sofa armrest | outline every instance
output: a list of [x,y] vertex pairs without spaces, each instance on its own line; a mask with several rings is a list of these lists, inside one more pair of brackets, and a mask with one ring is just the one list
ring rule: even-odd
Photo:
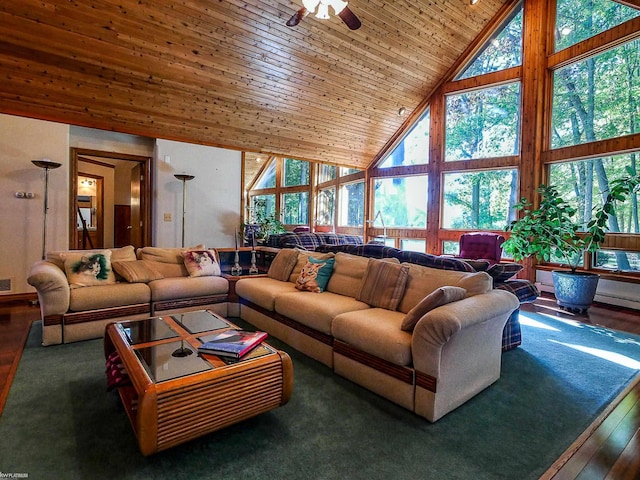
[[36,288],[40,305],[41,311],[43,317],[51,315],[61,315],[67,312],[69,308],[70,296],[70,287],[65,274],[59,267],[52,263],[47,261],[42,260],[36,262],[31,266],[27,280],[30,285]]
[[[502,331],[507,320],[513,311],[519,307],[519,302],[516,296],[503,290],[492,290],[486,293],[466,298],[437,308],[429,312],[419,320],[414,330],[412,338],[412,349],[414,366],[417,370],[439,378],[441,361],[440,357],[442,349],[457,334],[486,322],[489,326],[490,334],[496,337],[489,339],[477,335],[470,340],[484,344],[494,341],[498,352],[500,350]],[[473,355],[473,351],[459,353]]]

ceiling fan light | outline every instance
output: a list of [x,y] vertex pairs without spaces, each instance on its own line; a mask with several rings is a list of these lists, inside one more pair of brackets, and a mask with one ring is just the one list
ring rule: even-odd
[[336,15],[343,11],[346,6],[347,8],[348,2],[340,0],[329,0],[329,2],[328,2],[333,9]]
[[330,18],[329,15],[328,10],[328,6],[325,2],[320,2],[316,16],[317,18],[325,20]]
[[320,2],[320,0],[302,0],[302,5],[310,12],[314,12],[316,8]]

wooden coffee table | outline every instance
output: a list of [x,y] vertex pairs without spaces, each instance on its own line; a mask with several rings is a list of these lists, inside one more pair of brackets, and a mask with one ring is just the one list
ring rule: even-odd
[[207,310],[161,317],[112,323],[107,326],[105,337],[105,352],[107,356],[116,349],[133,385],[119,387],[118,391],[135,433],[142,453],[148,455],[174,446],[286,404],[290,397],[293,386],[293,368],[289,355],[263,342],[238,362],[211,355],[198,356],[197,349],[199,345],[222,331],[237,327],[214,313]]

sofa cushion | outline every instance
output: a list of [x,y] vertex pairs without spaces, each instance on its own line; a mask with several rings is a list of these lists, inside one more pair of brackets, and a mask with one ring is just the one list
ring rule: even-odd
[[489,275],[491,275],[496,282],[504,282],[511,278],[523,269],[523,265],[515,263],[496,263],[491,266],[486,270]]
[[116,274],[123,278],[126,281],[130,283],[147,283],[151,281],[163,278],[163,276],[155,269],[151,263],[141,260],[135,260],[131,261],[113,261],[112,266]]
[[267,273],[268,277],[282,281],[288,281],[289,278],[297,262],[298,251],[294,249],[281,249],[277,254],[271,263],[271,264]]
[[239,297],[249,301],[267,310],[271,311],[275,311],[275,301],[276,297],[284,293],[292,293],[297,291],[294,283],[281,281],[267,277],[262,277],[252,278],[242,278],[236,282],[235,290]]
[[320,293],[325,290],[332,273],[335,259],[331,258],[322,260],[309,257],[306,265],[302,268],[301,272],[296,281],[295,287],[299,290],[304,291],[309,291],[315,293]]
[[289,282],[295,283],[302,269],[306,264],[309,257],[312,257],[321,260],[323,259],[334,258],[335,255],[332,253],[319,253],[308,251],[295,249],[298,253],[297,260],[295,265],[289,277]]
[[71,288],[112,284],[116,282],[116,278],[111,266],[111,250],[102,250],[92,252],[78,251],[61,253],[60,255],[64,262],[64,270]]
[[435,308],[464,298],[466,294],[466,290],[460,287],[448,286],[444,286],[435,290],[424,298],[414,307],[407,313],[401,325],[401,329],[407,331],[412,331],[419,320],[427,313]]
[[412,336],[410,332],[402,331],[400,327],[404,317],[403,313],[377,308],[373,308],[366,311],[364,315],[360,312],[349,312],[336,316],[332,323],[332,335],[337,339],[347,343],[360,350],[401,366],[410,366],[412,362],[412,352],[411,348]]
[[334,271],[327,286],[327,291],[351,297],[356,298],[360,289],[361,283],[368,265],[368,258],[338,252],[335,257]]
[[[129,245],[124,247],[116,248],[110,248],[111,254],[111,262],[118,261],[127,261],[136,260],[136,254],[133,246]],[[46,260],[54,264],[64,271],[64,261],[61,254],[70,253],[76,253],[83,252],[86,254],[90,252],[93,253],[101,251],[106,249],[93,249],[91,250],[75,250],[61,251],[47,252],[46,256]]]
[[[185,277],[189,275],[184,262],[181,252],[186,249],[180,248],[142,247],[137,252],[137,257],[141,260],[152,262],[154,268],[166,278],[171,277]],[[205,245],[198,245],[187,250],[203,250]]]
[[216,257],[215,251],[211,250],[183,250],[181,254],[190,277],[211,276],[219,276],[221,273],[221,269]]
[[70,299],[69,310],[75,312],[123,306],[127,305],[146,304],[150,303],[150,290],[146,283],[114,283],[109,285],[89,286],[84,288],[72,289],[70,293]]
[[219,276],[203,276],[197,277],[166,278],[149,282],[148,285],[151,290],[151,301],[158,301],[184,299],[227,294],[229,287],[228,280]]
[[384,308],[390,310],[396,310],[404,292],[408,276],[408,266],[381,260],[369,258],[367,267],[358,293],[356,299],[364,302],[374,307]]
[[493,279],[485,272],[462,272],[451,270],[444,270],[410,264],[404,264],[409,266],[409,273],[404,295],[399,305],[398,310],[406,314],[425,297],[438,288],[445,286],[455,286],[463,288],[467,291],[467,296],[475,295],[489,291],[493,288]]
[[275,299],[275,311],[298,322],[328,335],[331,335],[331,322],[336,315],[350,311],[362,310],[371,308],[366,303],[357,301],[355,298],[344,296],[326,291],[320,294],[312,295],[306,292],[295,291],[295,293],[285,293],[278,295]]

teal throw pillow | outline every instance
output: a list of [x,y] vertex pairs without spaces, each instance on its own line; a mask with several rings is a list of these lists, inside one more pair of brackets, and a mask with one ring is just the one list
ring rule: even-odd
[[319,293],[325,290],[333,271],[333,268],[335,260],[334,258],[324,259],[317,259],[310,256],[308,259],[307,263],[302,269],[295,286],[298,290],[316,292],[314,293]]

